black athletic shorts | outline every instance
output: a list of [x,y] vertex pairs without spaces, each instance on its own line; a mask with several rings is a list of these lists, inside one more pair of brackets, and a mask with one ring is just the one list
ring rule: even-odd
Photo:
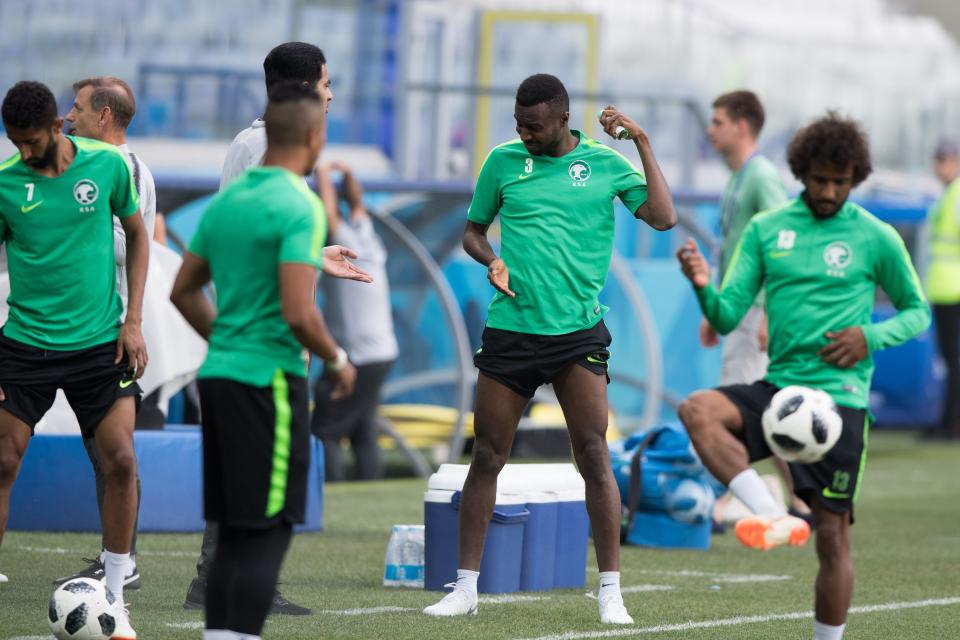
[[270,386],[258,387],[223,378],[198,379],[202,415],[204,478],[205,519],[238,528],[268,528],[283,522],[294,524],[304,522],[309,462],[309,413],[307,380],[278,370]]
[[26,423],[32,433],[36,424],[53,405],[58,387],[63,390],[77,418],[84,438],[93,437],[96,428],[119,397],[134,396],[138,401],[142,390],[134,379],[127,360],[115,365],[117,343],[113,341],[85,349],[69,351],[50,351],[9,339],[0,332],[0,385],[6,397],[0,403],[0,407]]
[[[795,493],[809,504],[815,495],[827,508],[837,513],[849,513],[853,522],[853,506],[858,496],[866,459],[866,443],[869,426],[869,418],[866,410],[837,406],[843,422],[843,429],[839,440],[822,461],[812,464],[788,463],[794,483]],[[744,429],[741,437],[747,448],[751,462],[769,457],[773,455],[764,438],[761,417],[773,396],[781,388],[763,380],[749,384],[740,384],[716,388],[736,405],[743,419]]]
[[541,335],[516,332],[485,327],[482,336],[482,347],[474,354],[474,364],[482,372],[523,396],[532,398],[537,388],[552,381],[568,364],[576,363],[599,375],[607,376],[609,353],[608,348],[611,343],[611,336],[602,320],[591,328],[560,335]]

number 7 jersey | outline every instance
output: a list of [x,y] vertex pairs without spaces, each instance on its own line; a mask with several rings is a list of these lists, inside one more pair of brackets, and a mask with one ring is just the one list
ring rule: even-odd
[[3,329],[5,337],[43,349],[66,351],[83,349],[116,340],[123,305],[117,292],[112,216],[129,217],[137,212],[139,203],[129,168],[121,151],[115,146],[92,140],[67,136],[76,149],[76,156],[64,173],[54,178],[41,175],[24,163],[18,153],[0,164],[0,240],[6,244],[10,279],[9,318]]

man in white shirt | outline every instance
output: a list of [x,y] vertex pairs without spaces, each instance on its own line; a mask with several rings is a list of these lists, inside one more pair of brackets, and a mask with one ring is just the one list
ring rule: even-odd
[[[140,208],[148,238],[153,237],[156,214],[156,191],[153,177],[149,169],[130,149],[126,141],[126,131],[136,111],[135,97],[128,84],[120,78],[107,76],[87,78],[74,83],[75,101],[65,120],[70,123],[70,134],[97,140],[118,146],[126,156],[140,200]],[[126,237],[118,217],[114,217],[114,243],[118,290],[126,313],[127,302],[126,261]],[[93,438],[84,438],[83,442],[95,473],[98,509],[102,512],[106,481]],[[75,574],[54,580],[55,585],[79,577],[85,577],[104,580],[103,550],[99,555],[88,561],[88,567]],[[141,582],[135,559],[136,551],[137,527],[135,522],[130,551],[131,565],[124,579],[124,589],[140,589]],[[137,475],[138,511],[142,483]]]

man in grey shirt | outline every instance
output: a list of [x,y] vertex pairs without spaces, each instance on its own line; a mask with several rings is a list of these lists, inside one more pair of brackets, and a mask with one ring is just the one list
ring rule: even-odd
[[[378,410],[381,389],[389,370],[398,354],[398,347],[393,328],[389,286],[386,268],[387,252],[364,205],[362,188],[350,168],[342,164],[332,163],[316,170],[317,182],[327,215],[328,236],[332,242],[354,248],[360,256],[356,263],[372,276],[373,282],[369,284],[325,277],[321,282],[325,300],[325,318],[331,333],[339,344],[345,348],[357,370],[354,394],[339,400],[330,400],[333,383],[324,376],[316,383],[315,408],[311,424],[311,431],[324,442],[325,474],[327,482],[343,481],[346,476],[341,443],[344,438],[349,439],[355,458],[356,480],[380,479],[383,475],[381,454],[378,444]],[[341,216],[336,190],[331,179],[331,170],[340,172],[343,179],[343,189],[349,212],[347,217]]]

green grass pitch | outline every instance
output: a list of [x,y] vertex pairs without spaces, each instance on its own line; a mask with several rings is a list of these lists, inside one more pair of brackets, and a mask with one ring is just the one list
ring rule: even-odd
[[[436,601],[438,593],[381,587],[383,558],[392,523],[421,523],[423,480],[394,480],[327,487],[324,533],[297,536],[284,564],[281,589],[290,599],[315,608],[313,617],[271,617],[264,631],[264,638],[347,638],[405,640],[493,639],[627,637],[628,628],[602,627],[598,621],[596,602],[585,595],[598,584],[592,550],[588,562],[587,589],[518,594],[540,598],[517,602],[483,603],[477,617],[441,620],[424,617],[418,609]],[[847,640],[908,639],[916,640],[960,637],[960,444],[919,443],[908,435],[875,431],[871,436],[866,475],[853,532],[856,585],[853,607],[893,606],[850,614],[846,636]],[[776,615],[810,612],[816,563],[812,541],[803,549],[778,549],[764,553],[743,549],[730,533],[715,537],[709,552],[622,549],[622,578],[626,603],[635,619],[634,638],[735,639],[812,638],[811,618]],[[52,578],[80,569],[80,557],[93,555],[98,546],[98,535],[9,532],[0,551],[0,569],[11,581],[0,585],[0,640],[49,637],[45,617]],[[184,610],[181,605],[193,572],[200,535],[142,534],[138,562],[143,578],[143,589],[127,593],[133,624],[145,640],[200,638],[203,612]],[[367,608],[392,608],[386,611],[347,615]]]

